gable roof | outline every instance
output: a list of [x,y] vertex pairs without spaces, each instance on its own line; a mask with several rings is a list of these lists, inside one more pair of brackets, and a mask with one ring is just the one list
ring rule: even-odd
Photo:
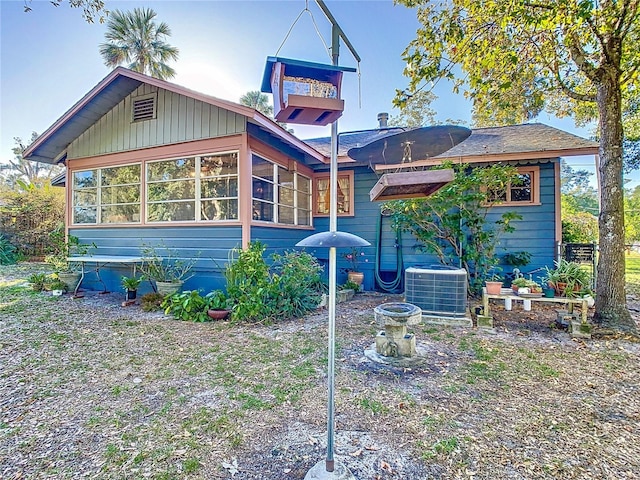
[[472,134],[468,139],[439,156],[447,158],[463,156],[484,155],[499,155],[530,152],[544,153],[547,157],[549,152],[564,151],[571,155],[581,155],[587,153],[597,153],[598,143],[541,123],[533,123],[516,125],[473,129]]
[[[441,164],[443,160],[451,160],[472,162],[554,158],[562,156],[593,155],[598,153],[599,143],[541,123],[526,124],[472,129],[471,135],[465,140],[444,153],[430,159],[418,159],[412,162],[412,166]],[[338,156],[348,161],[347,152],[350,148],[364,145],[372,141],[399,133],[405,129],[397,127],[367,130],[339,134]],[[305,140],[305,142],[326,155],[330,155],[330,137]],[[399,167],[395,165],[376,165],[376,170],[394,169]]]
[[312,162],[324,162],[325,158],[319,153],[261,113],[252,108],[197,92],[166,81],[155,78],[121,67],[117,67],[65,113],[27,148],[22,156],[26,159],[48,163],[58,163],[65,160],[67,147],[71,143],[128,95],[144,83],[195,99],[214,106],[225,109],[244,116],[261,130],[294,147]]

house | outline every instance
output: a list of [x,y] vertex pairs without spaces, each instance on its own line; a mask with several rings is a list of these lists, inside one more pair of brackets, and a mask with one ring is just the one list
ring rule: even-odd
[[[222,272],[231,250],[259,239],[272,250],[290,249],[303,238],[315,232],[328,230],[329,138],[302,141],[254,109],[203,94],[120,67],[108,75],[49,128],[23,154],[29,160],[66,164],[65,184],[67,205],[66,220],[68,231],[83,242],[96,244],[95,254],[138,256],[142,245],[163,245],[177,250],[185,258],[198,258],[195,275],[183,287],[208,289],[224,287]],[[509,190],[505,208],[516,208],[524,216],[517,229],[502,245],[506,249],[531,251],[534,259],[532,266],[551,264],[560,236],[559,160],[560,156],[596,154],[598,144],[541,124],[478,129],[466,140],[440,156],[427,159],[414,158],[412,165],[434,165],[446,159],[467,163],[509,162],[518,165],[527,187]],[[373,244],[364,251],[365,288],[374,289],[374,269],[378,263],[382,278],[394,275],[397,270],[395,240],[383,218],[382,234],[377,230],[381,204],[369,201],[369,192],[385,169],[397,169],[398,165],[374,165],[349,158],[348,149],[397,132],[383,123],[376,129],[340,134],[338,189],[339,229],[361,235]],[[411,240],[404,242],[405,265],[425,263],[425,256],[417,253]],[[118,288],[119,276],[126,273],[114,266],[103,278],[111,289]],[[380,262],[376,262],[376,246],[381,245]],[[327,252],[313,252],[323,261]]]

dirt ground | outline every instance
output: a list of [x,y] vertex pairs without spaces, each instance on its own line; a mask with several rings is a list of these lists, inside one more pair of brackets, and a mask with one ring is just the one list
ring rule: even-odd
[[[326,443],[327,311],[271,325],[178,322],[158,312],[143,312],[139,305],[121,307],[122,294],[87,293],[82,299],[31,292],[21,283],[29,268],[0,269],[0,479],[78,479],[302,479],[313,465],[324,458]],[[640,344],[624,339],[575,340],[555,325],[555,308],[535,304],[530,312],[493,305],[496,331],[421,325],[414,329],[426,361],[409,369],[374,363],[364,355],[379,329],[374,320],[373,307],[400,297],[365,293],[337,307],[336,408],[336,459],[348,467],[356,479],[636,479],[640,470]],[[629,297],[629,309],[640,324],[640,298]]]

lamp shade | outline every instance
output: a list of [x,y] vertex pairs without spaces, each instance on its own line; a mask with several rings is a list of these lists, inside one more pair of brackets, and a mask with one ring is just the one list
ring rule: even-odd
[[331,231],[326,232],[322,232],[311,235],[305,238],[296,244],[296,246],[301,247],[329,248],[334,247],[338,248],[349,247],[361,247],[370,246],[370,242],[360,237],[350,233],[345,232]]

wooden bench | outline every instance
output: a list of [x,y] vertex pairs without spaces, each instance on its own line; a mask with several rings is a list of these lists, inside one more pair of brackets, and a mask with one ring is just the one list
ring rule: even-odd
[[541,297],[520,296],[514,293],[512,289],[502,288],[500,294],[487,294],[485,286],[483,289],[483,316],[490,317],[490,311],[489,300],[494,299],[508,301],[538,302],[551,303],[559,303],[567,305],[567,310],[572,314],[575,305],[581,305],[581,319],[582,323],[587,323],[588,303],[587,299],[579,298],[558,297],[548,298],[543,296]]

